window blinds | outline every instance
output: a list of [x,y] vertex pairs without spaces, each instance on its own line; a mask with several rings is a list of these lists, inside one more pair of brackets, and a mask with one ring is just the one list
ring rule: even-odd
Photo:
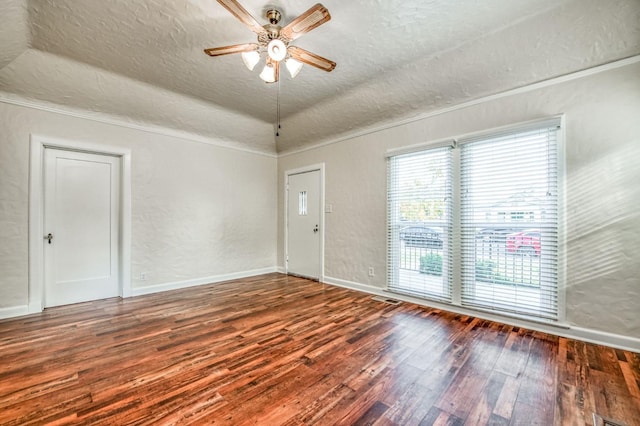
[[452,204],[451,189],[451,146],[424,151],[392,156],[388,160],[388,290],[445,301],[451,301],[451,261]]
[[527,130],[460,141],[461,211],[461,286],[462,290],[461,299],[462,305],[556,320],[558,308],[558,158],[556,137],[559,122],[553,121]]
[[429,149],[412,149],[388,154],[388,290],[483,310],[554,321],[558,319],[558,230],[559,224],[557,135],[560,124],[559,117],[513,129],[461,139],[456,146],[439,146]]

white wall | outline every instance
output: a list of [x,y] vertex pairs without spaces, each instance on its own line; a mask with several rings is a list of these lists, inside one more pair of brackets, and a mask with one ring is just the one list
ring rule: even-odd
[[[132,154],[132,284],[134,293],[148,292],[152,288],[167,288],[177,283],[205,281],[210,278],[274,268],[276,261],[276,157],[250,153],[70,116],[0,102],[0,310],[10,311],[14,307],[26,305],[28,296],[28,202],[30,134],[62,139],[128,148]],[[139,280],[141,272],[147,273],[147,281]]]
[[[283,267],[283,171],[321,162],[326,164],[326,202],[333,204],[333,213],[326,214],[325,277],[384,289],[386,260],[386,150],[559,114],[566,114],[566,261],[566,321],[575,328],[615,334],[640,339],[640,136],[640,65],[637,61],[626,66],[503,97],[494,98],[382,130],[298,153],[274,158],[113,125],[0,102],[0,310],[28,304],[28,216],[29,134],[33,133],[49,137],[125,147],[132,150],[132,274],[134,290],[145,292],[178,282],[195,282],[206,278],[271,268],[276,264]],[[367,277],[368,266],[375,267],[376,277]],[[141,272],[148,273],[148,281],[138,280]]]
[[[563,253],[567,262],[566,287],[566,320],[575,329],[588,329],[604,335],[610,333],[640,339],[640,67],[636,61],[630,65],[531,90],[522,91],[428,116],[422,119],[294,154],[280,156],[278,164],[278,266],[283,267],[284,203],[283,174],[287,170],[321,162],[326,164],[326,202],[333,204],[333,213],[326,214],[325,237],[325,275],[328,281],[349,282],[377,289],[385,288],[386,250],[386,172],[385,153],[389,149],[447,138],[560,114],[566,114],[566,247]],[[375,267],[376,277],[367,277],[368,266]]]

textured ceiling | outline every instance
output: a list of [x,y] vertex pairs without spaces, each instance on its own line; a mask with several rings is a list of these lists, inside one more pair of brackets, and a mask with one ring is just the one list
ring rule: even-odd
[[[131,123],[161,126],[214,140],[220,143],[268,153],[285,152],[367,128],[590,67],[640,53],[640,1],[636,0],[386,0],[353,1],[323,0],[333,19],[292,43],[337,62],[337,68],[329,74],[306,65],[295,80],[284,74],[280,86],[282,131],[274,137],[277,85],[268,85],[244,67],[239,54],[210,58],[201,49],[255,41],[255,35],[214,0],[149,0],[142,2],[119,0],[0,0],[0,90],[10,96],[54,104],[61,108],[103,116],[116,116]],[[274,5],[284,12],[283,25],[313,5],[313,1],[273,0],[240,0],[247,10],[262,24],[266,4]]]

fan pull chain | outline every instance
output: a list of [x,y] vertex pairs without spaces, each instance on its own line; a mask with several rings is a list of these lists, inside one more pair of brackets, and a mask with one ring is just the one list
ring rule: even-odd
[[277,107],[276,128],[276,137],[280,136],[279,135],[279,131],[281,127],[280,122],[280,79],[278,79],[277,84]]

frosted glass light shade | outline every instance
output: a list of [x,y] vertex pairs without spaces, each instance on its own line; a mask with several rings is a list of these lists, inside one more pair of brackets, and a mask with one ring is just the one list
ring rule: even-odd
[[252,51],[248,52],[242,52],[242,58],[245,65],[249,70],[253,70],[256,65],[260,60],[260,54],[256,51]]
[[275,82],[275,68],[273,65],[267,64],[259,75],[261,79],[267,83],[271,83]]
[[284,59],[287,53],[287,49],[285,45],[280,39],[274,39],[269,42],[267,46],[267,50],[269,57],[273,60],[278,62]]
[[291,76],[291,78],[295,78],[300,71],[303,65],[304,64],[292,58],[290,58],[285,61],[286,68]]

